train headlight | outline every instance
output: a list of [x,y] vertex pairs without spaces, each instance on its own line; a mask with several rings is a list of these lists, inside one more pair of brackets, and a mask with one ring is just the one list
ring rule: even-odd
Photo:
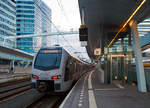
[[35,75],[32,75],[32,78],[37,79],[39,79],[39,76]]
[[61,77],[61,75],[55,75],[57,76],[52,76],[51,79],[60,79]]

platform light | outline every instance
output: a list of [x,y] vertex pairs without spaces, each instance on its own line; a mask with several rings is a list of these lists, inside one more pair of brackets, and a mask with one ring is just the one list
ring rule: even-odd
[[117,78],[119,77],[115,76],[115,80],[119,79]]
[[117,33],[114,37],[113,40],[109,43],[108,48],[110,47],[118,35],[125,27],[130,21],[137,12],[142,6],[146,1],[147,0],[143,0],[142,2],[136,9],[125,23],[122,27]]
[[128,80],[128,77],[126,76],[123,77],[125,78],[123,79]]

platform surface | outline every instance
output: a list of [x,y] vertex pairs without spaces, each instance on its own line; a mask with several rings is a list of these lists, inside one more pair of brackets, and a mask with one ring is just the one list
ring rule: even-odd
[[98,78],[98,71],[93,70],[86,75],[83,76],[76,84],[65,99],[63,103],[60,106],[60,108],[150,108],[150,93],[141,93],[137,91],[137,87],[136,86],[126,85],[124,89],[118,87],[113,85],[109,85],[101,84]]

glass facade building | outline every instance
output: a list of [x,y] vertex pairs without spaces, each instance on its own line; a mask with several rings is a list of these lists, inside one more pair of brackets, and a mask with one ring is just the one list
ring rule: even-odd
[[140,36],[145,36],[149,35],[150,37],[150,17],[146,19],[142,22],[138,24],[139,37]]
[[[16,5],[14,0],[0,0],[0,43],[1,45],[4,41],[4,37],[9,36],[17,35],[16,34]],[[15,40],[11,39],[12,40],[5,40],[5,46],[7,43],[7,46],[11,47],[15,47]]]
[[[50,19],[51,21],[51,11],[48,7],[43,1],[39,0],[16,0],[16,35],[23,35],[36,34],[40,34],[46,32],[44,31],[50,32],[51,28]],[[32,53],[36,51],[37,50],[42,47],[42,41],[44,37],[33,37],[29,38],[23,38],[17,39],[17,48],[22,50],[26,52]],[[46,16],[46,17],[44,16],[45,14]],[[47,25],[49,26],[46,26]]]
[[[17,36],[22,35],[34,34],[34,1],[32,0],[16,0],[16,34]],[[23,39],[18,38],[17,41],[17,48],[24,51],[28,52],[32,52],[34,51],[33,48],[33,38],[21,38]]]

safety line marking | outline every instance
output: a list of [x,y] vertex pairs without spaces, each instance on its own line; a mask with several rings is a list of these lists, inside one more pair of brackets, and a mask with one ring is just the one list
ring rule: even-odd
[[118,88],[108,88],[106,89],[95,89],[93,90],[100,91],[110,91],[121,90]]
[[80,95],[78,106],[81,107],[82,107],[83,103],[84,93],[85,83],[88,76],[87,74],[84,79],[83,85],[81,90]]
[[89,73],[88,84],[88,89],[92,89],[92,87],[91,76],[93,72],[92,70],[90,74]]
[[65,98],[64,100],[59,107],[59,108],[63,108],[65,104],[69,98],[70,96],[73,92],[75,88],[82,79],[82,77],[84,77],[83,75],[76,83],[74,86]]
[[88,79],[88,89],[89,89],[91,90],[88,90],[89,98],[89,108],[97,108],[96,102],[95,99],[94,93],[92,89],[92,87],[91,76],[94,71],[91,71],[91,72]]

